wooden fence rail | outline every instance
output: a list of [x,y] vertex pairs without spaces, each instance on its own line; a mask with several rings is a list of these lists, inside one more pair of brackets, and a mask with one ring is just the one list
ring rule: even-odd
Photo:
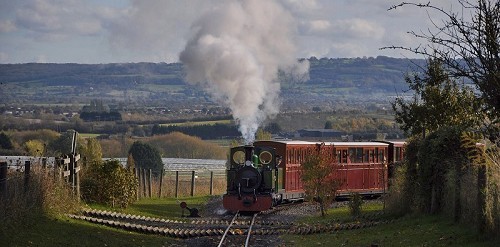
[[[139,186],[137,194],[138,198],[147,197],[151,198],[156,194],[159,198],[170,195],[177,198],[182,194],[191,196],[200,195],[214,195],[216,192],[214,181],[216,171],[207,171],[203,172],[191,171],[161,171],[160,177],[153,177],[150,169],[136,169],[135,173],[137,177]],[[222,178],[218,180],[225,182],[225,172],[223,175],[220,170],[218,176]],[[225,190],[225,184],[221,185],[218,185],[218,191],[219,193]],[[173,189],[173,193],[171,194],[167,193]],[[203,188],[198,190],[197,187]],[[202,175],[204,177],[198,177]]]
[[[135,169],[135,175],[138,180],[137,199],[156,196],[160,198],[163,197],[173,197],[203,195],[213,195],[217,193],[223,193],[226,187],[225,182],[226,180],[224,171],[217,170],[213,171],[170,171],[162,170],[159,177],[154,177],[151,169]],[[18,162],[16,170],[24,172],[24,188],[28,189],[33,170],[32,166],[35,164],[39,165],[46,172],[53,171],[53,176],[56,181],[64,181],[70,185],[75,196],[80,200],[80,172],[81,166],[79,165],[80,155],[68,155],[61,157],[55,158],[53,169],[50,169],[42,159],[34,164],[32,161],[25,161],[23,166]],[[8,162],[0,162],[0,197],[4,195],[7,191],[9,177],[20,172],[9,172],[9,166]]]
[[[77,154],[56,158],[55,159],[56,161],[53,168],[54,179],[59,180],[65,180],[71,187],[75,195],[79,200],[80,196],[80,180],[79,175],[80,167],[78,164],[81,155]],[[7,162],[0,162],[0,197],[6,195],[7,191],[9,176],[13,174],[9,174],[8,169],[9,166]],[[31,179],[32,167],[32,163],[29,159],[24,162],[24,169],[19,169],[21,165],[15,165],[18,169],[16,170],[23,170],[24,176],[24,188],[26,192],[29,188],[29,186]],[[47,170],[46,159],[42,159],[41,166],[42,170]]]

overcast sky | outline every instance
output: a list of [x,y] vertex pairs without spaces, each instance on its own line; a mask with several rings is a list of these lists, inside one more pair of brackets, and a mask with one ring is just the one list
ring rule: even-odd
[[[48,62],[53,63],[111,63],[134,62],[177,62],[189,38],[191,25],[204,13],[226,3],[221,0],[0,0],[0,63]],[[429,15],[425,11],[409,7],[396,10],[386,11],[390,7],[401,0],[277,0],[284,10],[289,12],[294,21],[292,29],[295,33],[294,37],[297,48],[297,57],[375,57],[379,55],[398,57],[410,56],[399,51],[381,50],[379,48],[392,45],[417,46],[422,40],[415,40],[405,32],[412,30],[426,30],[430,25]],[[452,4],[455,0],[430,1],[447,10],[452,10]],[[425,3],[430,0],[420,0]]]

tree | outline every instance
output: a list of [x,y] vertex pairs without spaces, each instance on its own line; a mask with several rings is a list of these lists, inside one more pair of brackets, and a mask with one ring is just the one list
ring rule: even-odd
[[217,145],[217,144],[202,140],[199,137],[191,136],[178,132],[174,132],[166,135],[157,135],[150,138],[145,142],[157,148],[163,155],[163,157],[178,158],[205,159],[226,159],[226,154],[227,150]]
[[260,128],[257,131],[256,136],[256,140],[271,140],[272,136],[272,134],[271,133],[264,130]]
[[[71,153],[72,143],[74,132],[74,130],[68,130],[57,138],[57,139],[49,143],[48,147],[48,151],[51,151],[53,155],[58,155],[69,154]],[[78,153],[82,150],[82,146],[83,140],[80,136],[77,135],[77,145],[76,149]]]
[[96,138],[88,138],[86,141],[85,145],[82,146],[81,150],[81,154],[87,164],[93,164],[102,162],[102,153],[101,146],[99,142]]
[[14,147],[12,142],[9,136],[3,132],[1,133],[0,134],[0,149],[13,149]]
[[160,175],[164,165],[163,164],[159,151],[149,144],[140,142],[141,141],[137,141],[132,144],[129,150],[129,154],[131,154],[135,163],[136,167],[143,169],[151,169],[153,173],[156,177]]
[[333,129],[333,123],[332,122],[328,120],[328,121],[325,122],[324,130],[325,129]]
[[404,3],[391,7],[390,10],[406,6],[411,6],[437,12],[445,17],[440,24],[433,21],[436,29],[425,32],[410,32],[414,37],[425,40],[428,44],[413,48],[397,46],[386,47],[382,49],[403,49],[435,59],[442,61],[450,71],[451,76],[470,80],[476,87],[480,93],[481,111],[487,116],[484,121],[490,140],[497,141],[499,137],[500,121],[500,2],[495,0],[478,0],[473,2],[466,0],[459,0],[463,13],[457,13],[449,12],[439,7],[430,4]]
[[127,170],[132,171],[134,171],[135,167],[135,162],[131,153],[130,152],[127,158],[127,161],[126,166]]
[[35,156],[38,157],[42,156],[45,152],[45,145],[39,140],[30,140],[24,144],[24,148],[27,153],[31,156]]
[[282,131],[282,130],[281,126],[277,123],[275,122],[271,122],[273,123],[270,123],[266,126],[264,130],[271,133],[276,134]]
[[405,79],[409,85],[410,89],[414,91],[414,96],[413,101],[408,102],[403,98],[397,98],[392,104],[395,115],[396,122],[400,124],[402,129],[406,134],[415,135],[423,134],[437,130],[445,126],[460,126],[464,128],[478,126],[483,116],[479,111],[480,105],[476,99],[472,90],[463,85],[458,85],[455,81],[450,79],[447,73],[443,68],[440,60],[430,58],[427,67],[422,75],[415,73],[412,79],[408,74]]
[[323,144],[317,146],[316,150],[310,150],[309,155],[306,156],[305,160],[301,165],[302,178],[304,190],[308,196],[318,203],[319,203],[322,216],[325,216],[326,207],[335,199],[336,192],[340,185],[340,180],[335,177],[336,166],[331,155],[327,155],[327,153],[332,151],[328,149]]

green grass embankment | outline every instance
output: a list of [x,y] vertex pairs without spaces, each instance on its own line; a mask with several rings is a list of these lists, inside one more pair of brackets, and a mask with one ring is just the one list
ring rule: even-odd
[[[308,235],[288,235],[282,236],[285,246],[299,246],[303,247],[312,246],[403,246],[495,246],[500,246],[500,239],[486,239],[491,236],[481,236],[471,228],[464,224],[457,224],[442,215],[412,215],[400,218],[396,218],[391,223],[381,224],[376,226],[352,230],[344,230],[332,233],[327,233]],[[355,220],[350,216],[347,206],[339,208],[329,209],[327,217],[315,216],[311,216],[301,219],[301,222],[309,224],[327,224],[333,222],[364,222],[363,218]],[[363,212],[368,214],[382,211],[382,204],[364,204]],[[388,220],[388,216],[380,215],[382,216],[376,216],[375,220]]]
[[[179,240],[162,236],[147,234],[142,234],[109,227],[78,220],[71,219],[63,215],[55,216],[47,216],[43,215],[32,219],[21,225],[17,225],[7,228],[4,232],[0,232],[0,246],[67,246],[120,246],[129,247],[146,246],[169,246],[180,241]],[[90,205],[90,208],[111,211],[117,211],[130,214],[138,214],[152,217],[175,218],[181,217],[182,212],[178,202],[185,201],[189,207],[201,207],[209,197],[204,197],[182,198],[177,200],[173,198],[151,199],[142,199],[125,209],[110,208],[102,205]]]

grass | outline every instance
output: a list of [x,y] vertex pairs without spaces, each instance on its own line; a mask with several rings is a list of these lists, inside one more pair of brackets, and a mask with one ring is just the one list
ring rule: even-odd
[[[368,246],[372,245],[385,246],[500,246],[498,241],[483,239],[467,226],[455,224],[443,216],[435,215],[414,215],[397,219],[393,223],[362,229],[339,231],[341,232],[309,235],[285,235],[281,237],[285,246]],[[170,246],[174,244],[182,244],[181,240],[155,235],[141,234],[71,219],[65,216],[41,216],[15,228],[8,228],[6,232],[0,232],[0,246],[132,246]],[[124,213],[145,215],[151,217],[176,218],[181,216],[182,211],[178,203],[185,201],[189,207],[196,207],[202,210],[205,203],[211,197],[205,196],[198,197],[170,198],[152,198],[142,199],[125,209],[114,209],[101,205],[88,205],[95,209],[119,211]],[[335,221],[348,222],[354,220],[349,214],[347,206],[329,210],[327,217],[313,216],[304,217],[300,222],[315,224]],[[378,212],[382,210],[382,204],[369,202],[363,205],[363,213]]]
[[[13,228],[7,228],[6,232],[0,232],[0,246],[169,246],[180,241],[176,239],[154,235],[141,234],[90,223],[79,220],[74,220],[62,215],[58,216],[40,216],[29,221],[29,223]],[[204,196],[205,197],[181,198],[177,200],[174,198],[150,199],[142,199],[125,209],[114,209],[101,205],[88,205],[92,208],[106,210],[118,211],[131,214],[138,214],[153,217],[174,218],[181,217],[182,211],[179,205],[180,201],[185,201],[189,207],[196,207],[200,208],[210,197]]]
[[[309,235],[285,235],[282,238],[286,246],[391,246],[500,246],[499,240],[487,240],[479,235],[472,229],[465,225],[456,224],[444,216],[436,215],[414,215],[397,219],[393,222],[363,229],[349,230],[341,231],[333,233],[328,233]],[[335,221],[347,221],[352,219],[348,212],[347,206],[342,208],[330,209],[327,216],[323,218],[319,216],[312,216],[302,219],[302,222],[309,223],[323,223]],[[382,208],[380,204],[365,204],[363,208],[363,212],[369,211],[374,212],[380,211]]]
[[11,229],[1,241],[3,246],[91,246],[168,246],[176,240],[154,235],[147,235],[131,232],[90,223],[83,221],[70,219],[66,217],[48,218],[50,217],[40,217],[31,225],[26,226],[22,229]]
[[[178,218],[182,216],[182,210],[180,207],[180,202],[186,202],[189,208],[196,208],[200,209],[203,205],[209,198],[209,196],[198,196],[200,197],[171,198],[144,198],[131,205],[125,209],[117,209],[119,208],[111,209],[108,207],[101,205],[97,205],[93,204],[88,206],[94,209],[107,210],[111,210],[120,212],[128,214],[132,214],[141,215],[152,217],[171,218]],[[187,210],[185,210],[184,214],[188,214]]]
[[96,137],[100,136],[100,134],[86,133],[79,133],[79,137],[80,135],[81,137],[86,139],[87,138],[98,138]]

